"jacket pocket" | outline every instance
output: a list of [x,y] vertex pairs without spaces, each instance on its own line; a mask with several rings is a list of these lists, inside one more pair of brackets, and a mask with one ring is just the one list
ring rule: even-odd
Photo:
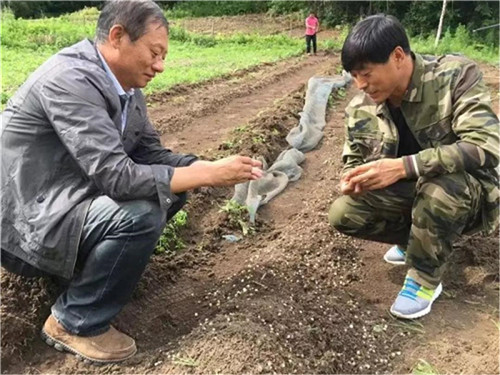
[[362,134],[357,134],[351,143],[356,144],[359,149],[365,162],[376,160],[381,158],[383,145],[383,138],[382,134],[378,133],[366,133]]
[[448,116],[420,130],[418,136],[420,144],[427,144],[431,147],[436,147],[442,145],[448,145],[456,142],[458,138],[452,129],[451,116]]

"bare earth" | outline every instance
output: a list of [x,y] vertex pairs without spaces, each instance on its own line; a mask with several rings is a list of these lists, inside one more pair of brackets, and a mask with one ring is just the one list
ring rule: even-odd
[[[381,261],[386,245],[346,237],[329,228],[327,218],[328,207],[338,195],[337,185],[341,167],[340,157],[343,143],[344,108],[357,89],[351,88],[344,95],[336,94],[328,112],[324,138],[317,149],[307,154],[302,177],[267,205],[259,209],[256,233],[237,243],[230,243],[220,238],[224,234],[241,234],[218,209],[232,195],[233,189],[202,189],[192,194],[187,209],[190,222],[183,235],[188,247],[174,257],[154,256],[130,303],[113,323],[136,339],[139,351],[135,357],[121,365],[92,366],[81,363],[73,356],[55,351],[38,339],[38,332],[57,293],[57,287],[49,280],[37,279],[26,281],[5,272],[1,273],[2,373],[304,373],[408,373],[423,359],[441,373],[494,374],[499,373],[498,260],[498,237],[466,237],[457,243],[444,282],[444,293],[434,305],[432,313],[413,324],[391,318],[387,311],[402,284],[406,268],[391,266]],[[285,136],[298,122],[297,117],[304,103],[305,86],[312,75],[336,75],[339,63],[338,55],[321,52],[318,56],[294,58],[274,64],[267,64],[204,84],[176,87],[168,92],[150,97],[150,116],[161,133],[164,144],[179,152],[193,152],[211,159],[235,153],[264,156],[271,163],[286,146]],[[498,68],[482,65],[486,81],[492,91],[498,113]]]

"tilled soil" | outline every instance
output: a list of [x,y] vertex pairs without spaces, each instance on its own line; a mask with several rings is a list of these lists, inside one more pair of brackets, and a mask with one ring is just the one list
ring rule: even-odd
[[[230,188],[200,189],[193,193],[187,207],[189,224],[182,235],[188,246],[174,257],[154,256],[130,302],[113,324],[136,339],[139,351],[135,357],[122,364],[99,367],[84,364],[71,355],[59,353],[36,338],[58,290],[50,280],[35,279],[28,282],[5,272],[1,274],[2,298],[2,373],[362,373],[409,372],[422,358],[444,373],[498,373],[498,238],[467,237],[458,242],[444,281],[445,293],[435,304],[432,313],[415,323],[407,323],[391,318],[387,311],[402,284],[406,268],[389,266],[381,261],[386,245],[349,238],[330,229],[327,222],[328,207],[336,197],[343,140],[344,107],[356,91],[351,87],[346,94],[336,93],[328,112],[324,139],[316,149],[306,154],[303,176],[266,206],[260,208],[255,233],[234,244],[221,239],[223,234],[241,234],[238,228],[229,225],[227,214],[220,212],[220,206],[233,194]],[[303,107],[306,81],[311,75],[334,75],[338,68],[338,56],[326,54],[309,58],[295,58],[288,61],[259,67],[201,85],[178,87],[167,94],[150,97],[152,122],[162,131],[164,143],[178,151],[199,153],[210,159],[236,153],[264,157],[270,164],[287,145],[285,138],[291,128],[298,124],[298,114]],[[499,76],[489,71],[493,83]]]

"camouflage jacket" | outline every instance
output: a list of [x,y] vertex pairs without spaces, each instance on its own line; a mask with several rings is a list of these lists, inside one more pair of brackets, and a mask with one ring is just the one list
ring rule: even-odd
[[[492,109],[489,94],[482,80],[482,75],[475,63],[462,57],[454,56],[424,56],[415,54],[414,69],[410,84],[401,104],[401,109],[409,128],[422,150],[416,154],[402,157],[408,179],[415,179],[421,176],[433,176],[446,173],[468,172],[482,184],[485,199],[482,208],[483,230],[490,234],[498,225],[499,205],[498,173],[495,168],[499,161],[499,121]],[[350,103],[346,109],[346,139],[343,152],[344,172],[366,162],[383,158],[396,158],[398,149],[398,131],[385,104],[376,105],[366,94],[360,92]]]

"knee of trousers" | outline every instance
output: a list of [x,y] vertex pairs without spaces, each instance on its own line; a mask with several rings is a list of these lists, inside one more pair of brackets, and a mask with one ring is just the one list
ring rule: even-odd
[[352,235],[363,228],[362,221],[351,220],[352,215],[356,215],[356,211],[349,202],[351,198],[347,196],[342,196],[335,200],[330,207],[328,218],[331,226],[340,232]]
[[137,200],[133,201],[127,202],[127,206],[123,208],[127,211],[127,220],[133,221],[133,228],[134,232],[141,233],[146,236],[159,237],[166,223],[166,215],[157,202],[146,200]]
[[418,226],[432,225],[434,227],[440,224],[459,225],[471,215],[471,204],[472,200],[470,190],[463,177],[450,175],[444,175],[428,179],[424,179],[417,185],[417,192],[412,212],[412,222]]

